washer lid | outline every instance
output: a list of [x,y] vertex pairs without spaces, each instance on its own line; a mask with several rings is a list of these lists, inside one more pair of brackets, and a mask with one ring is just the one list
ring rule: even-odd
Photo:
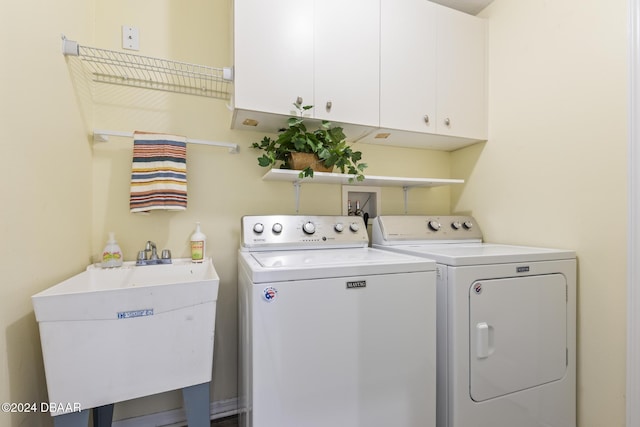
[[319,279],[336,277],[405,273],[435,270],[435,261],[417,257],[370,248],[350,248],[346,249],[308,250],[258,252],[254,253],[240,252],[240,259],[249,269],[254,283],[261,283],[269,281],[300,280]]
[[542,261],[548,261],[575,258],[575,252],[570,250],[544,248],[482,243],[470,243],[462,244],[453,243],[449,244],[400,245],[391,247],[385,245],[385,249],[432,259],[438,263],[453,266],[463,266]]

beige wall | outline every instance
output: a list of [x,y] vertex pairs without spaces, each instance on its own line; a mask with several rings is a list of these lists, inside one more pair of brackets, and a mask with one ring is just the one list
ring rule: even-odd
[[465,187],[453,191],[453,210],[472,211],[489,240],[576,249],[578,256],[578,418],[580,427],[623,426],[625,422],[626,282],[627,166],[626,162],[627,132],[627,66],[626,1],[555,0],[551,1],[519,0],[496,0],[483,13],[489,20],[490,43],[489,94],[490,140],[483,146],[476,146],[453,153],[453,176],[468,179]]
[[[53,2],[26,0],[22,1],[3,1],[0,17],[0,46],[2,69],[0,83],[0,145],[3,155],[3,164],[0,174],[0,402],[40,402],[47,401],[40,341],[30,299],[31,295],[83,269],[90,261],[91,229],[91,182],[92,156],[85,126],[87,117],[83,116],[66,61],[61,52],[61,32],[92,41],[93,3],[80,0],[65,0]],[[8,413],[0,412],[0,426],[27,426],[50,425],[49,414]]]
[[[87,45],[119,50],[121,24],[139,27],[142,54],[214,66],[231,66],[229,0],[141,0],[134,2],[114,0],[40,2],[26,0],[6,3],[0,19],[3,66],[0,102],[2,145],[8,159],[2,172],[0,223],[0,402],[47,401],[37,329],[29,296],[81,270],[101,251],[108,231],[114,231],[129,261],[149,238],[179,256],[187,256],[187,241],[195,221],[201,221],[221,280],[217,320],[213,400],[232,398],[236,393],[236,255],[239,219],[244,214],[295,212],[292,185],[261,181],[264,170],[256,165],[257,154],[247,147],[262,134],[229,130],[230,113],[222,100],[102,85],[90,86],[75,60],[66,61],[60,53],[60,32]],[[556,0],[552,2],[496,0],[484,13],[490,20],[490,142],[453,153],[362,146],[371,174],[468,179],[465,187],[410,190],[409,213],[468,211],[475,215],[490,240],[577,249],[579,258],[579,418],[581,427],[624,426],[626,157],[626,2]],[[92,146],[86,134],[92,128],[175,132],[194,138],[240,143],[241,154],[233,155],[220,148],[189,146],[189,210],[140,216],[128,214],[128,185],[131,157],[131,140],[111,137],[111,143]],[[309,184],[302,187],[301,213],[339,214],[342,193],[340,186]],[[168,393],[115,406],[118,419],[171,409],[181,405],[179,393]],[[50,425],[49,415],[0,414],[0,425]],[[383,189],[383,214],[402,213],[402,189]]]

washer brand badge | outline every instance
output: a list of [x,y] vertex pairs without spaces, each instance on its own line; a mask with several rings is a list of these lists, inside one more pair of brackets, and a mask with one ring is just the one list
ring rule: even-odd
[[362,280],[363,281],[350,281],[346,282],[346,287],[347,289],[358,288],[362,288],[366,287],[366,281]]
[[518,266],[520,267],[516,267],[517,274],[518,273],[522,273],[531,271],[529,266]]
[[482,293],[482,284],[480,283],[478,283],[474,285],[474,290],[477,295],[478,293],[478,295]]
[[125,319],[139,317],[150,316],[154,314],[153,309],[140,309],[142,310],[137,310],[122,312],[118,312],[117,314],[117,318],[120,319]]
[[268,302],[273,302],[277,298],[277,294],[278,292],[276,288],[272,287],[268,287],[263,290],[264,299]]

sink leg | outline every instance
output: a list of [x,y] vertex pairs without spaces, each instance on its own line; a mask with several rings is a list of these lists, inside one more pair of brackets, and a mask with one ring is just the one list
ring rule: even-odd
[[72,412],[60,415],[55,416],[53,417],[54,423],[54,427],[87,427],[89,418],[89,410],[83,410],[79,412]]
[[183,396],[185,411],[186,411],[188,427],[210,427],[210,382],[183,388]]
[[112,423],[113,416],[114,404],[110,404],[102,406],[93,408],[93,427],[111,427]]

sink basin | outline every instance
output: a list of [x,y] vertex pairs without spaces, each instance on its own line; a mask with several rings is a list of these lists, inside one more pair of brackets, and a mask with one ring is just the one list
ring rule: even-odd
[[91,265],[83,272],[31,297],[35,314],[39,325],[49,398],[52,415],[60,415],[79,407],[86,409],[148,395],[204,383],[211,380],[215,323],[215,315],[219,278],[210,259],[200,264],[194,264],[189,260],[177,259],[171,264],[137,266],[131,261],[118,268],[106,269]]

